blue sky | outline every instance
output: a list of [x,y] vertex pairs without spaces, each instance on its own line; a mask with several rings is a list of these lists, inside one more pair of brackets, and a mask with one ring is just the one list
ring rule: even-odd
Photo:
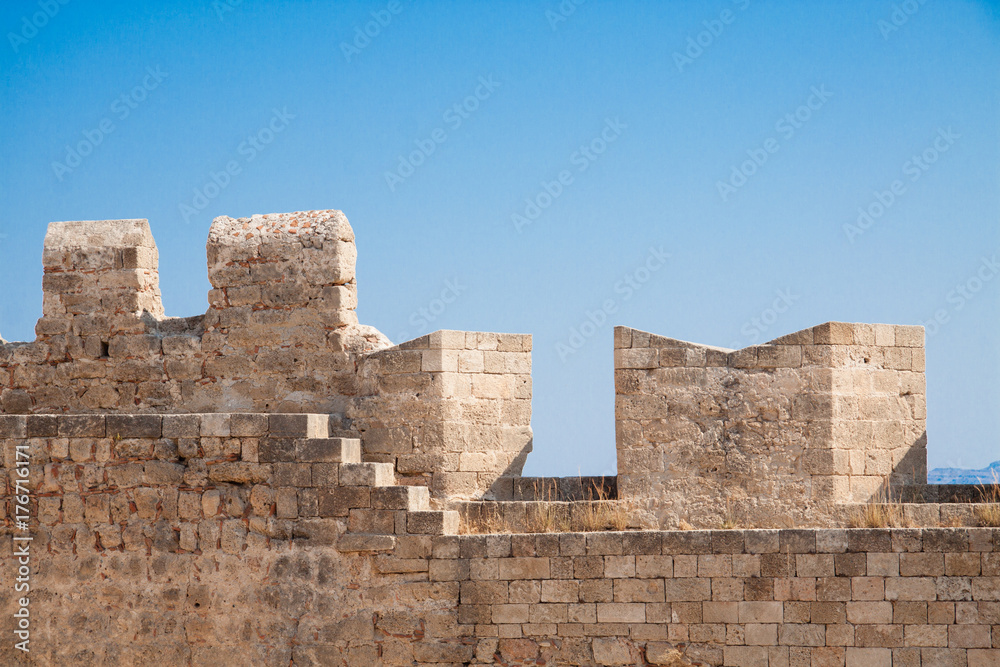
[[1000,92],[1000,3],[994,2],[623,2],[266,2],[259,0],[152,2],[15,1],[0,5],[0,285],[0,332],[9,340],[29,340],[41,311],[41,247],[48,221],[148,217],[161,252],[161,288],[168,315],[184,316],[205,312],[207,288],[204,245],[213,216],[341,208],[355,228],[359,250],[359,317],[397,342],[441,328],[533,333],[535,451],[528,460],[526,474],[598,474],[614,472],[612,325],[623,324],[682,339],[730,347],[748,345],[829,320],[918,324],[936,320],[927,344],[929,465],[979,467],[1000,457],[1000,279]]

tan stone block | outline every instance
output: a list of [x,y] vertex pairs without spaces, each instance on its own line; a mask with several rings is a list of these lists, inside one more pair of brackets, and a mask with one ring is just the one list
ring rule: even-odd
[[662,580],[620,579],[614,579],[614,602],[664,602],[664,586]]
[[796,573],[798,577],[830,577],[834,575],[834,556],[831,554],[795,554],[796,564]]
[[814,625],[803,623],[786,623],[779,626],[779,637],[778,642],[783,645],[798,646],[825,646],[825,627],[820,625]]
[[796,368],[802,366],[802,348],[798,345],[761,345],[757,347],[757,366],[760,368]]
[[886,578],[885,583],[885,600],[917,600],[932,601],[936,599],[937,593],[935,579],[927,577],[903,577]]
[[904,645],[915,647],[946,647],[948,644],[948,626],[944,625],[906,625],[904,628]]
[[733,601],[712,601],[703,603],[703,619],[705,623],[739,623],[739,602]]
[[579,600],[579,582],[571,580],[557,581],[549,581],[541,581],[541,602],[554,603],[577,603]]
[[745,630],[745,641],[747,645],[754,646],[768,646],[777,645],[777,630],[779,626],[776,624],[759,624],[751,623],[746,625]]
[[532,579],[548,579],[550,575],[548,558],[532,557],[520,557],[500,559],[499,564],[499,577],[503,580]]
[[[1000,664],[1000,648],[990,650],[976,649],[971,649],[967,651],[968,667],[995,667]],[[995,628],[994,633],[998,632]]]
[[768,651],[766,647],[748,646],[724,646],[724,660],[722,664],[726,666],[743,667],[766,667],[770,664]]
[[592,624],[597,622],[596,604],[591,604],[582,603],[578,604],[568,604],[567,615],[568,621],[572,623],[585,623]]
[[610,556],[604,556],[604,576],[610,578],[630,578],[636,576],[635,563],[635,556]]
[[693,578],[664,580],[665,600],[670,602],[697,601],[706,601],[712,599],[711,580]]
[[884,589],[885,579],[878,577],[854,577],[852,580],[852,598],[855,600],[881,600],[885,599],[885,593]]
[[920,348],[924,347],[924,327],[917,325],[895,325],[895,344],[897,347]]
[[615,369],[650,369],[658,367],[659,363],[658,358],[658,350],[651,348],[631,348],[629,349],[616,349],[614,352],[614,359]]
[[717,554],[715,555],[702,555],[698,556],[698,577],[732,577],[732,557],[727,554]]
[[848,647],[846,650],[846,656],[845,667],[892,667],[892,649],[888,648],[864,648]]
[[903,646],[903,626],[895,625],[860,625],[855,627],[855,642],[858,647],[899,647]]
[[640,603],[597,603],[597,611],[598,623],[645,623],[645,605]]
[[979,553],[948,553],[944,555],[945,559],[945,575],[950,576],[979,576],[981,571],[981,558]]
[[[541,582],[533,580],[511,581],[508,588],[508,601],[511,603],[536,604],[541,601]],[[495,563],[495,559],[490,559]]]
[[870,576],[899,577],[899,554],[891,553],[867,553],[867,574]]
[[893,623],[897,624],[916,625],[927,624],[927,603],[920,601],[893,601]]
[[673,575],[673,560],[671,556],[644,555],[637,555],[635,559],[636,576],[640,578],[671,578]]
[[783,620],[783,606],[781,602],[771,601],[744,601],[738,603],[739,607],[738,623],[757,623],[762,624],[781,623]]
[[855,345],[854,329],[851,323],[833,322],[830,322],[813,327],[813,336],[814,344],[819,345]]
[[944,555],[940,553],[902,553],[900,556],[900,574],[904,577],[940,576],[945,573],[944,564]]
[[691,555],[673,555],[673,576],[677,578],[697,577],[697,556]]
[[948,627],[948,644],[949,648],[991,648],[991,627],[988,625],[953,625]]
[[874,344],[883,347],[890,347],[895,346],[895,326],[890,324],[874,324],[874,329],[875,339]]
[[846,607],[847,615],[847,622],[857,625],[860,624],[887,624],[892,623],[893,611],[891,602],[878,601],[852,601],[847,603]]
[[599,638],[593,640],[592,648],[595,662],[601,665],[617,666],[634,664],[634,660],[627,644],[622,639],[608,638]]
[[498,604],[493,606],[492,611],[492,622],[505,624],[520,623],[526,623],[529,621],[530,605],[524,604]]

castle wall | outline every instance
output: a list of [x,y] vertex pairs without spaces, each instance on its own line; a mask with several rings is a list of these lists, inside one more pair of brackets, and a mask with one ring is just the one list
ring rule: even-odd
[[[1000,528],[647,531],[544,534],[455,535],[454,512],[428,510],[426,489],[394,485],[388,463],[360,463],[360,442],[329,436],[329,417],[311,414],[210,414],[204,415],[0,416],[5,519],[15,518],[18,446],[27,446],[31,501],[31,654],[24,655],[8,640],[0,643],[3,664],[133,664],[154,659],[165,665],[491,665],[670,665],[677,657],[707,665],[878,664],[991,665],[1000,660]],[[19,602],[12,585],[17,566],[12,539],[24,531],[6,530],[0,546],[0,568],[8,584],[0,588],[0,634],[12,638]]]
[[[617,480],[550,480],[555,498],[518,477],[531,445],[531,336],[444,330],[394,346],[376,330],[357,323],[354,234],[339,210],[214,220],[208,243],[210,306],[204,316],[165,318],[158,288],[156,247],[145,220],[52,224],[45,242],[44,314],[33,343],[0,343],[0,637],[0,663],[16,665],[246,665],[795,665],[1000,665],[1000,528],[835,529],[887,480],[905,491],[901,512],[920,521],[986,522],[988,506],[946,502],[953,493],[972,500],[972,491],[926,486],[923,332],[920,327],[829,323],[737,352],[692,344],[621,327],[615,330],[616,431],[619,468]],[[585,516],[599,505],[634,528],[651,515],[661,527],[749,524],[755,529],[472,534],[461,518],[505,506],[526,530],[559,503]],[[15,649],[15,630],[30,625],[31,653]],[[619,497],[587,504],[594,487]]]
[[896,485],[926,483],[925,387],[922,327],[827,323],[760,345],[734,351],[684,342],[618,326],[615,332],[616,427],[620,497],[639,501],[666,527],[685,521],[698,525],[717,525],[728,520],[759,526],[830,525],[838,519],[838,504],[868,501],[888,477]]
[[165,317],[158,287],[158,251],[146,220],[52,222],[44,246],[44,311],[34,343],[0,343],[0,414],[55,413],[107,413],[320,412],[336,415],[338,432],[362,438],[366,461],[398,463],[399,479],[431,487],[436,501],[512,492],[510,478],[519,474],[530,447],[530,335],[437,332],[395,348],[377,329],[357,323],[356,250],[352,228],[339,210],[215,218],[207,242],[209,305],[206,314],[187,318]]
[[373,397],[363,402],[364,416],[358,409],[354,421],[365,434],[365,460],[393,463],[400,482],[428,485],[434,499],[512,498],[514,478],[519,477],[532,444],[531,419],[531,335],[452,331],[439,331],[391,348],[365,355],[359,362],[358,372],[365,392]]

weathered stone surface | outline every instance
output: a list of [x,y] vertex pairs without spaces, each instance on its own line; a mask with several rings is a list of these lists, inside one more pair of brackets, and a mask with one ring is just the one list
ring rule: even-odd
[[[15,581],[21,497],[30,496],[32,649],[29,662],[10,642],[0,645],[1,664],[403,664],[723,664],[744,665],[995,664],[1000,657],[1000,530],[989,528],[846,529],[846,509],[869,499],[883,481],[921,483],[925,464],[922,328],[832,322],[739,351],[710,348],[621,327],[615,330],[617,444],[621,477],[616,480],[552,480],[555,499],[517,479],[531,445],[531,337],[442,330],[394,347],[375,330],[357,324],[354,234],[338,210],[216,219],[209,236],[210,309],[203,317],[165,318],[160,304],[155,243],[144,220],[53,224],[46,239],[43,314],[33,344],[0,344],[0,471],[4,475],[0,569]],[[559,530],[568,507],[568,516],[596,528],[637,526],[614,514],[625,506],[660,524],[701,523],[706,530],[507,534],[505,527]],[[907,503],[907,517],[972,522],[973,507],[941,497],[941,488],[917,487],[907,497],[933,503]],[[0,595],[1,630],[14,637],[18,597]],[[474,507],[488,534],[466,535],[457,507]],[[777,515],[776,530],[720,530],[720,525],[764,524]]]

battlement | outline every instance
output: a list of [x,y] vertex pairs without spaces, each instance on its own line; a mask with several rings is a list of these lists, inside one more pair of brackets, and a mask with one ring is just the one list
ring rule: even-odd
[[[20,567],[13,540],[31,533],[33,640],[31,657],[0,644],[3,664],[120,664],[156,660],[163,664],[541,665],[997,664],[1000,660],[1000,529],[987,526],[1000,506],[986,489],[927,487],[923,329],[919,327],[831,322],[739,350],[710,347],[616,326],[613,351],[618,475],[612,478],[526,479],[520,473],[531,447],[531,335],[441,330],[397,345],[357,319],[356,251],[351,226],[339,210],[215,219],[208,238],[209,308],[201,316],[166,318],[160,298],[157,249],[146,220],[51,223],[44,248],[44,311],[32,343],[0,343],[1,563],[5,575]],[[875,507],[884,482],[900,497],[892,528],[846,528],[854,511]],[[0,629],[13,637],[20,600],[6,592]]]

